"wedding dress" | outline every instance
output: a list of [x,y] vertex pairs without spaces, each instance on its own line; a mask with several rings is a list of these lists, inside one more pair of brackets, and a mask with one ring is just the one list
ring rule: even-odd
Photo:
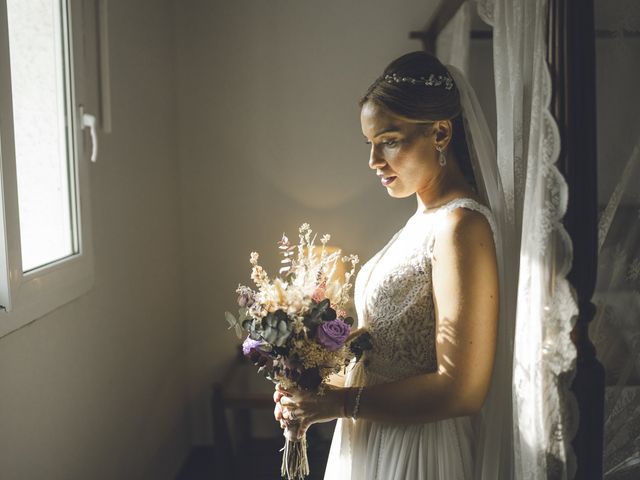
[[[448,213],[461,207],[479,212],[487,218],[496,239],[496,223],[489,208],[470,198],[457,198],[436,209],[416,213],[385,247],[364,265],[356,278],[354,296],[359,323],[370,331],[374,348],[349,370],[346,379],[346,386],[364,386],[390,382],[408,377],[437,371],[436,344],[436,325],[432,292],[431,259],[436,230]],[[458,417],[434,422],[417,424],[399,424],[375,422],[365,420],[338,419],[325,472],[325,480],[464,480],[474,478],[474,419],[470,417]]]

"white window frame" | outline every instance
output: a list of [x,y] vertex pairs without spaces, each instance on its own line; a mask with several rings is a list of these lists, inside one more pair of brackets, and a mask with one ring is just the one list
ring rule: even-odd
[[74,134],[73,145],[78,203],[77,217],[79,244],[79,253],[24,273],[22,267],[17,184],[14,141],[6,0],[0,0],[0,306],[0,338],[41,317],[87,292],[94,286],[94,267],[89,188],[89,163],[84,141],[82,106],[85,98],[83,51],[83,17],[82,0],[68,0],[68,18],[69,25],[72,104],[74,105]]

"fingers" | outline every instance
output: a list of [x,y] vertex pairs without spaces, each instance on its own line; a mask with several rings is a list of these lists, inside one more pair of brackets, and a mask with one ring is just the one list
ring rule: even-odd
[[297,417],[296,415],[300,415],[300,413],[296,413],[295,410],[291,410],[286,408],[283,408],[278,404],[274,410],[274,415],[275,419],[279,422],[281,429],[287,428],[289,421],[293,422],[296,421]]
[[287,421],[292,421],[292,422],[301,420],[304,414],[305,413],[301,410],[296,408],[283,408],[282,411],[282,418]]
[[291,398],[286,396],[284,396],[280,398],[279,402],[282,406],[291,408],[292,407],[296,407],[297,403]]
[[303,438],[310,425],[314,423],[313,417],[305,417],[304,412],[299,409],[283,407],[281,413],[280,425],[283,430],[288,427],[290,422],[294,422],[296,434],[296,438],[299,439]]
[[279,402],[282,397],[288,396],[292,395],[287,390],[283,389],[281,385],[279,383],[275,385],[275,390],[273,396],[274,402]]
[[285,389],[284,389],[280,383],[277,383],[275,387],[277,392],[278,391],[281,392],[283,394],[287,395],[290,393]]
[[282,388],[280,384],[276,384],[276,389],[273,395],[274,403],[275,401],[274,414],[274,419],[280,423],[281,428],[286,428],[288,419],[292,421],[296,417],[294,412],[292,417],[292,412],[297,406],[297,405],[290,396],[288,392]]
[[278,421],[287,420],[294,421],[297,416],[301,415],[302,411],[297,408],[297,404],[287,397],[283,397],[280,403],[276,403],[274,410],[274,418]]
[[276,421],[281,421],[283,417],[282,407],[280,403],[276,403],[276,405],[274,409],[274,416]]

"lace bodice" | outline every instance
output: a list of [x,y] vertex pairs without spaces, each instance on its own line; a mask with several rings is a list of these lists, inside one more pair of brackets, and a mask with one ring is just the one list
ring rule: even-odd
[[363,364],[370,383],[383,382],[436,371],[437,367],[435,336],[435,317],[432,293],[431,258],[436,227],[447,213],[457,208],[462,207],[481,212],[488,220],[495,235],[496,230],[490,209],[470,198],[458,198],[434,210],[415,213],[384,248],[363,265],[355,281],[355,304],[360,324],[369,329],[374,347],[372,351],[367,352]]

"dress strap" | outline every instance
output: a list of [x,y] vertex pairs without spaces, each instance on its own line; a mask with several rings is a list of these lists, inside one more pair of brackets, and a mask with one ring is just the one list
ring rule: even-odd
[[[489,223],[493,234],[494,242],[497,246],[497,229],[494,217],[490,209],[471,198],[465,197],[461,198],[457,198],[438,208],[437,215],[444,215],[460,207],[465,208],[479,212],[483,214]],[[429,257],[432,257],[435,240],[435,232],[433,232],[429,241],[427,249],[428,251]]]

